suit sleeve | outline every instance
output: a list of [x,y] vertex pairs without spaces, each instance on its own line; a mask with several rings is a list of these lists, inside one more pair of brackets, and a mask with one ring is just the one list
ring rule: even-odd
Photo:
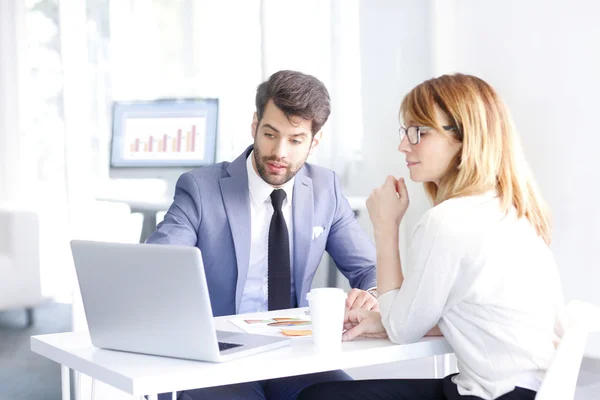
[[334,217],[327,241],[326,250],[333,259],[341,273],[348,279],[352,287],[365,290],[376,286],[376,255],[374,246],[366,234],[360,227],[347,199],[343,196],[337,175],[333,172],[336,209]]
[[175,192],[174,201],[167,212],[163,221],[157,226],[157,230],[149,237],[146,243],[196,246],[198,240],[197,233],[201,223],[201,211],[200,192],[196,179],[189,173],[185,173],[177,181]]

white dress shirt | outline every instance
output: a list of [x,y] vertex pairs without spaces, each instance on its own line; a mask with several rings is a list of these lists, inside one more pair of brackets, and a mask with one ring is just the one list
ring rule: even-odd
[[555,352],[555,344],[561,335],[559,316],[564,306],[559,275],[550,249],[525,218],[518,218],[513,207],[506,216],[502,213],[499,199],[491,192],[484,195],[450,199],[431,209],[422,217],[415,230],[407,257],[403,261],[404,281],[401,288],[379,295],[379,305],[383,323],[392,341],[402,343],[417,341],[437,324],[456,353],[460,373],[453,378],[461,395],[472,395],[487,399],[495,399],[519,386],[537,391]]
[[[274,211],[270,196],[274,188],[267,183],[258,175],[253,166],[252,161],[254,155],[251,151],[246,163],[248,176],[248,183],[250,195],[251,237],[249,267],[238,313],[250,313],[268,311],[268,238],[271,219]],[[282,210],[288,231],[290,250],[291,288],[292,298],[295,298],[293,267],[293,228],[292,208],[293,190],[295,178],[291,179],[280,188],[286,192],[286,197],[282,205]]]

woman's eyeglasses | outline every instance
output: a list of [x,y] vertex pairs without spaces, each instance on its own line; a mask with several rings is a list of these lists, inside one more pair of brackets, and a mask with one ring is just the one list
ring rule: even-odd
[[[411,126],[406,128],[402,127],[399,128],[399,133],[400,141],[402,141],[405,136],[408,136],[408,140],[410,144],[415,145],[419,144],[421,137],[421,133],[429,131],[434,130],[434,128],[423,126]],[[457,130],[456,126],[441,126],[446,131],[452,131]]]

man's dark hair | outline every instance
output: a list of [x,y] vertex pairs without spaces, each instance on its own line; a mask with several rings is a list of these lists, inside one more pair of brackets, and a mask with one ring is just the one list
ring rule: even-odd
[[262,118],[267,102],[271,99],[277,107],[289,118],[296,116],[308,120],[312,120],[312,134],[313,136],[318,132],[328,119],[331,110],[330,105],[330,96],[324,84],[315,77],[295,71],[284,70],[275,73],[266,81],[260,84],[257,89],[256,102],[257,116],[259,123]]

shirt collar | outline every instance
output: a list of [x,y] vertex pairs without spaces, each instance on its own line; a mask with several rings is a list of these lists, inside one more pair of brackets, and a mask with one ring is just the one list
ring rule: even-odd
[[[262,179],[255,170],[253,166],[252,159],[255,156],[253,151],[248,156],[246,162],[248,178],[248,183],[251,200],[253,201],[255,205],[261,205],[268,201],[270,203],[270,196],[274,188]],[[286,199],[284,200],[283,207],[290,205],[292,200],[295,176],[287,182],[281,187],[286,193]]]

